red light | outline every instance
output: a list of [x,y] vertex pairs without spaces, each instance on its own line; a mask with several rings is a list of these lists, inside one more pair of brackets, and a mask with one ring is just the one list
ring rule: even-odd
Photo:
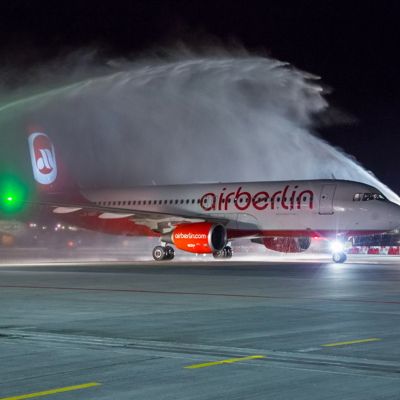
[[312,239],[318,241],[328,240],[326,238],[317,236],[313,236]]
[[69,246],[73,246],[73,242],[69,242],[68,244]]

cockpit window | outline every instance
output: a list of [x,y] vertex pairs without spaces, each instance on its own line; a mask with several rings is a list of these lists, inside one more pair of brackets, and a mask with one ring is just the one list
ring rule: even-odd
[[363,199],[361,200],[366,201],[374,200],[374,195],[370,193],[364,193],[363,198]]
[[354,201],[361,201],[359,200],[365,201],[376,200],[383,201],[387,201],[387,199],[383,194],[379,193],[358,193],[354,195],[353,200]]
[[374,193],[373,195],[375,200],[383,201],[387,201],[386,197],[383,195],[379,193]]

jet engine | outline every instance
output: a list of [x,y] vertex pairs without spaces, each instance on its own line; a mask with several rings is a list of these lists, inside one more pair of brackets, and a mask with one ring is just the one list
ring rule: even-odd
[[299,237],[295,238],[289,237],[270,237],[266,238],[260,238],[250,240],[254,243],[262,244],[267,248],[278,252],[289,253],[293,253],[302,252],[306,250],[310,247],[311,241],[311,237]]
[[164,242],[174,244],[178,249],[193,253],[214,253],[220,251],[225,247],[227,240],[227,234],[226,229],[222,224],[207,222],[203,222],[199,223],[179,224],[173,231],[162,234],[161,241]]

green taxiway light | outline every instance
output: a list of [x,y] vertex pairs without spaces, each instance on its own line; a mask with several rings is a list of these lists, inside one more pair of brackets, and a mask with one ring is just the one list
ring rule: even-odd
[[28,190],[26,185],[13,175],[0,175],[0,211],[7,213],[14,213],[19,211],[23,209],[25,205],[27,198],[28,194]]

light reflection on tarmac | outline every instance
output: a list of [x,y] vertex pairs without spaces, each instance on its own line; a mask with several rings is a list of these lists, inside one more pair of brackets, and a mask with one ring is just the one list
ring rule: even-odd
[[[0,249],[0,266],[21,265],[38,265],[67,264],[72,263],[99,264],[117,263],[130,264],[139,262],[153,264],[161,264],[153,260],[150,250],[146,252],[142,251],[137,252],[131,249],[107,248],[100,249],[94,248],[83,248],[57,251],[39,248],[33,249],[26,248],[22,249],[13,248],[15,249]],[[360,255],[352,254],[348,255],[346,263],[342,264],[334,264],[330,254],[313,253],[309,252],[289,254],[270,252],[269,254],[261,253],[237,253],[229,260],[215,260],[212,255],[192,255],[178,250],[174,260],[161,263],[198,262],[203,263],[224,264],[249,262],[298,263],[331,263],[339,267],[348,264],[358,263],[375,264],[400,264],[400,256],[396,255]]]

